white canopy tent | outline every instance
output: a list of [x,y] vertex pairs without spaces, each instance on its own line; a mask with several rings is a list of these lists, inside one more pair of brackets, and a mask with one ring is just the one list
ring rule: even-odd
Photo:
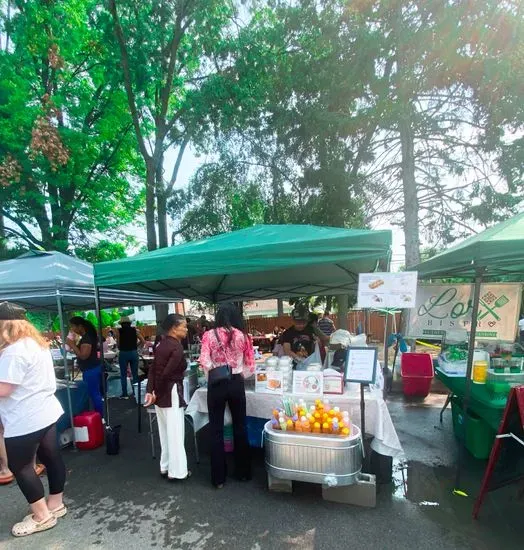
[[[38,251],[32,250],[15,259],[0,262],[0,302],[5,301],[14,302],[32,311],[48,311],[58,313],[61,327],[62,341],[66,341],[66,325],[64,321],[64,311],[69,310],[95,309],[99,312],[101,308],[148,305],[155,303],[172,303],[175,299],[151,293],[144,293],[113,289],[95,288],[93,268],[92,264],[55,251]],[[68,401],[71,425],[73,425],[70,380],[66,351],[63,347],[62,351],[64,362],[65,374],[67,381]],[[107,416],[107,398],[106,400],[106,418]]]
[[[60,297],[63,308],[71,310],[80,309],[93,309],[95,298],[95,290],[93,268],[92,264],[55,251],[49,252],[31,251],[13,260],[0,262],[0,301],[13,301],[31,310],[58,311],[57,298]],[[100,304],[101,308],[148,305],[154,303],[171,303],[175,299],[151,293],[144,293],[113,289],[99,288]]]

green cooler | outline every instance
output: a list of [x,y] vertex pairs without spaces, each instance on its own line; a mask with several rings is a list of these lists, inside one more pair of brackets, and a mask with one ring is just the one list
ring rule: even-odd
[[488,459],[496,434],[490,426],[482,419],[472,412],[468,410],[467,431],[465,434],[465,423],[462,400],[454,395],[451,402],[454,434],[460,442],[465,442],[465,446],[472,455],[478,459]]

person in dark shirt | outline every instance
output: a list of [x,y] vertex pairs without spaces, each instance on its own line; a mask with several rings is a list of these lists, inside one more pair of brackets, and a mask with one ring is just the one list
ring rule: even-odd
[[145,340],[138,330],[132,326],[129,317],[122,317],[120,321],[121,328],[119,328],[116,334],[116,338],[119,350],[119,363],[121,378],[122,393],[121,398],[127,398],[127,367],[130,366],[133,384],[138,383],[138,368],[139,364],[138,347],[138,343],[144,344]]
[[87,386],[89,395],[93,403],[95,410],[104,416],[103,398],[100,389],[102,377],[102,366],[97,353],[97,332],[93,324],[82,317],[77,316],[70,319],[70,330],[81,337],[78,344],[71,339],[67,339],[66,343],[76,355],[78,365],[83,375],[83,379]]
[[296,363],[300,363],[314,352],[315,346],[315,336],[323,343],[328,343],[329,338],[316,327],[308,323],[309,319],[309,313],[307,309],[302,307],[297,307],[292,311],[291,315],[294,321],[294,325],[285,331],[281,338],[284,354],[293,358]]
[[184,375],[187,365],[181,341],[187,336],[187,327],[186,320],[182,315],[170,313],[162,325],[164,336],[156,348],[153,364],[149,370],[144,406],[148,407],[154,404],[157,416],[161,447],[160,470],[161,475],[169,480],[188,478],[191,474],[187,467],[187,458],[184,446],[184,409],[186,405],[183,395],[183,383]]

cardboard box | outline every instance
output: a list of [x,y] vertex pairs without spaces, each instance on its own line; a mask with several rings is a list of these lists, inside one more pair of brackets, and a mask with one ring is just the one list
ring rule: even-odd
[[339,503],[374,508],[376,505],[376,475],[361,473],[355,484],[347,486],[335,487],[330,487],[322,486],[322,495],[324,500]]
[[344,390],[344,383],[343,376],[332,369],[328,369],[324,371],[324,382],[323,380],[324,388],[324,394],[343,394]]

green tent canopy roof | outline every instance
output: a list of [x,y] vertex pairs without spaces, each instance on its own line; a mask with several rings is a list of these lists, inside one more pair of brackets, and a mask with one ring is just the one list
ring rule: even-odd
[[160,293],[167,296],[217,302],[229,300],[248,300],[268,298],[347,293],[357,289],[358,273],[388,268],[392,239],[390,230],[379,231],[296,225],[259,225],[253,227],[138,255],[134,257],[94,265],[96,286]]
[[420,278],[436,278],[455,277],[474,278],[477,271],[482,270],[484,278],[508,275],[524,275],[524,212],[506,221],[498,224],[472,237],[432,258],[421,263],[412,269],[418,271]]

